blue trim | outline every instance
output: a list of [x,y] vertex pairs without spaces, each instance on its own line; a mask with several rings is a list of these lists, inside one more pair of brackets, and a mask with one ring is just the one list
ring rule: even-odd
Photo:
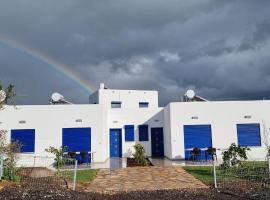
[[139,141],[148,141],[149,140],[148,131],[148,125],[139,125]]
[[134,125],[126,125],[124,126],[125,128],[125,141],[134,141]]
[[35,129],[19,129],[15,130],[11,130],[11,140],[12,142],[16,142],[16,141],[21,145],[20,152],[23,153],[34,153],[35,151]]
[[238,145],[243,146],[251,146],[249,147],[256,146],[261,146],[261,139],[260,128],[260,124],[258,123],[253,123],[251,124],[237,124],[237,129]]
[[86,152],[91,151],[91,128],[63,128],[62,131],[62,146],[66,146],[69,148],[65,151],[72,152]]

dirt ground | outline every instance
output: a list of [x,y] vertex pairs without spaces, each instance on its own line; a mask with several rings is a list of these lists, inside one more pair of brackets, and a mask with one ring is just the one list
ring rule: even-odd
[[[142,191],[114,194],[115,195],[93,193],[87,192],[82,192],[69,190],[62,187],[49,186],[43,187],[38,187],[34,188],[26,185],[12,185],[2,189],[0,192],[0,199],[3,200],[19,199],[28,200],[38,200],[42,199],[53,200],[62,200],[66,199],[83,200],[125,200],[123,199],[136,200],[142,199],[147,200],[168,200],[172,199],[177,200],[177,199],[186,200],[197,199],[204,200],[208,199],[219,200],[227,200],[246,199],[248,198],[218,192],[213,189],[192,189],[170,190],[148,191]],[[262,197],[255,196],[257,197],[253,199],[270,199],[266,196]]]

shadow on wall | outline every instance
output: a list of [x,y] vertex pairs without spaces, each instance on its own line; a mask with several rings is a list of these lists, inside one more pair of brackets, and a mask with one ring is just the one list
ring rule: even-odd
[[[137,135],[138,136],[136,141],[142,144],[145,148],[146,152],[148,156],[152,156],[153,155],[152,148],[152,142],[151,129],[154,128],[163,128],[163,134],[164,140],[163,138],[164,144],[164,151],[165,149],[165,140],[166,134],[165,136],[164,118],[164,110],[161,110],[143,123],[141,124],[144,125],[148,125],[148,141],[139,141],[139,127],[138,125],[135,129],[135,132]],[[165,150],[164,153],[165,155]]]

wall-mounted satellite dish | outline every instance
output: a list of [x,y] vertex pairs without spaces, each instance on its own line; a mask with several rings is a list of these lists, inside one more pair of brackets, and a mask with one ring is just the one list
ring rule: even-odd
[[4,90],[0,90],[0,103],[3,103],[6,99],[6,92]]
[[59,102],[64,99],[63,95],[60,94],[56,92],[51,95],[51,100],[54,102]]
[[194,99],[194,98],[196,95],[194,91],[190,89],[190,91],[189,89],[186,93],[187,98],[190,99]]

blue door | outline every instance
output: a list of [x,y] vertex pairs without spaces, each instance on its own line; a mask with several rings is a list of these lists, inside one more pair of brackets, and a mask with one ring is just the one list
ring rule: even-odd
[[151,128],[151,145],[152,153],[152,157],[164,157],[164,143],[163,128]]
[[122,138],[121,129],[110,129],[110,157],[122,157]]
[[192,153],[192,149],[195,148],[199,148],[201,151],[199,155],[196,155],[195,159],[209,159],[212,157],[206,154],[206,150],[208,147],[212,147],[212,140],[211,129],[211,125],[185,125],[184,128],[184,138],[185,156],[185,160],[194,159],[194,155]]

